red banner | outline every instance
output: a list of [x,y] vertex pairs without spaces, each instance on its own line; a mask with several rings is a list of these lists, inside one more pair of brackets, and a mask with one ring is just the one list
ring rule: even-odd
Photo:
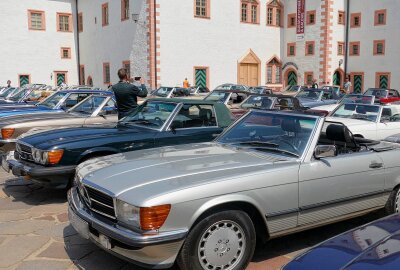
[[297,21],[296,28],[297,26],[296,32],[297,36],[297,40],[302,40],[304,39],[305,27],[305,0],[297,0]]

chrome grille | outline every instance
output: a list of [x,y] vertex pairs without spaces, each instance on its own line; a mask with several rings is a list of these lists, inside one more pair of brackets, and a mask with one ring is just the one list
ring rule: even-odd
[[32,154],[32,148],[29,146],[24,144],[18,143],[17,142],[16,149],[17,154],[18,152],[19,159],[30,161],[34,161]]
[[84,200],[87,206],[93,211],[109,218],[116,219],[116,217],[114,205],[114,198],[104,193],[85,185],[80,185],[79,189],[80,193]]

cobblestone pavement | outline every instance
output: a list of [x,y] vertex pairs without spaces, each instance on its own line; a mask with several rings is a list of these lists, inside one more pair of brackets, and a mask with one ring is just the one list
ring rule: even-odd
[[[105,269],[140,270],[142,269],[110,255],[98,248],[93,244],[79,237],[69,224],[66,211],[67,211],[66,195],[65,191],[56,191],[43,188],[20,179],[16,179],[3,171],[0,174],[0,269],[22,269],[37,270],[49,269],[53,270],[64,269],[93,269],[100,270]],[[262,247],[258,248],[248,270],[276,270],[300,252],[324,240],[337,234],[370,221],[379,217],[380,213],[374,213],[363,217],[277,239],[272,240]],[[172,269],[177,270],[177,266]]]

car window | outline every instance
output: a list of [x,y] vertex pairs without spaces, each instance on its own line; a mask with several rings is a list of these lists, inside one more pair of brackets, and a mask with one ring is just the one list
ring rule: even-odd
[[64,102],[65,108],[71,108],[76,105],[76,104],[80,102],[90,95],[89,93],[74,93],[70,95],[69,95],[67,99]]
[[379,115],[380,108],[379,106],[360,104],[352,104],[348,103],[350,104],[343,104],[338,107],[332,114],[331,116],[334,117],[345,118],[349,118],[368,121],[376,122]]
[[59,103],[61,99],[65,97],[68,94],[65,92],[57,92],[55,93],[40,103],[39,104],[39,105],[44,106],[51,108],[53,108]]
[[389,96],[392,97],[398,97],[398,92],[393,90],[390,90],[389,92]]
[[288,98],[278,98],[278,99],[275,105],[275,108],[278,109],[282,110],[287,109],[292,109],[294,107],[292,99]]
[[208,93],[209,91],[209,89],[205,87],[200,87],[199,89],[199,93]]
[[178,104],[170,102],[152,101],[148,101],[140,106],[119,122],[123,125],[134,125],[152,128],[161,128],[164,124],[169,118],[172,113]]
[[213,127],[217,125],[214,108],[212,105],[183,105],[181,109],[173,121],[173,125],[175,129],[184,128],[207,127]]
[[269,97],[263,96],[250,96],[239,106],[244,109],[255,108],[269,109],[272,107],[273,99]]
[[118,114],[118,112],[117,110],[115,101],[113,99],[109,99],[109,100],[105,105],[102,110],[102,112],[108,115],[113,115]]
[[74,112],[86,114],[91,114],[104,102],[107,97],[103,96],[91,96],[77,105],[71,109],[71,112]]

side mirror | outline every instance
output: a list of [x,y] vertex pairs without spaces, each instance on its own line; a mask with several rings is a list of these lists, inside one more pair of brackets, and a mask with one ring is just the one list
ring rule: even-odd
[[318,145],[315,150],[314,153],[314,157],[317,159],[332,157],[338,156],[337,155],[337,149],[335,145]]

